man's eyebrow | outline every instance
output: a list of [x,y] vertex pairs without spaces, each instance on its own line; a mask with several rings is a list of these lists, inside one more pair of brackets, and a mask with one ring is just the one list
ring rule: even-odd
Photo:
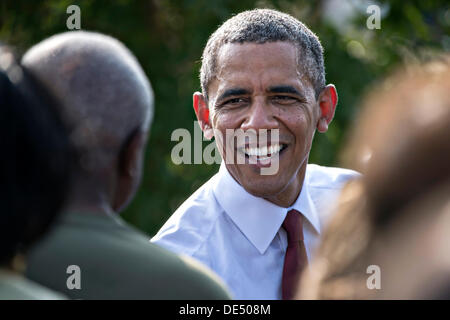
[[304,94],[292,86],[288,85],[281,85],[277,86],[273,86],[268,88],[267,91],[269,93],[283,93],[294,94],[306,101],[306,98]]
[[222,101],[227,98],[232,96],[236,96],[250,94],[250,91],[246,89],[240,88],[232,88],[226,90],[218,97],[217,101]]

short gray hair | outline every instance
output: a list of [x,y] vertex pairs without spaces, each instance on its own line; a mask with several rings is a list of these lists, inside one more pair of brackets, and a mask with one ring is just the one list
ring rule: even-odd
[[[245,11],[231,18],[221,25],[210,37],[203,52],[200,73],[200,78],[203,95],[208,99],[208,87],[212,79],[216,76],[217,68],[217,57],[219,50],[224,44],[231,43],[241,43],[250,42],[262,44],[267,42],[284,41],[290,42],[296,46],[298,50],[297,59],[299,64],[312,84],[317,97],[325,86],[325,74],[323,52],[323,48],[317,36],[301,22],[290,15],[277,11],[269,9],[253,9],[255,10]],[[300,60],[300,52],[303,56]]]
[[22,60],[23,65],[29,70],[50,90],[60,102],[61,106],[60,112],[69,130],[71,139],[84,162],[96,162],[100,164],[112,159],[111,155],[116,156],[125,142],[135,130],[148,131],[153,113],[153,92],[149,81],[134,55],[119,41],[109,36],[93,32],[77,31],[59,34],[46,39],[28,50]]

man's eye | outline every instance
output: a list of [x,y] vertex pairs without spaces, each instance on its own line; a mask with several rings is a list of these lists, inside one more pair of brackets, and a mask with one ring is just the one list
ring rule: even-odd
[[228,105],[231,106],[240,105],[246,103],[246,99],[242,98],[233,98],[228,100],[223,103],[224,106]]
[[299,101],[295,98],[290,96],[273,96],[272,99],[274,102],[284,104],[288,104],[293,103]]

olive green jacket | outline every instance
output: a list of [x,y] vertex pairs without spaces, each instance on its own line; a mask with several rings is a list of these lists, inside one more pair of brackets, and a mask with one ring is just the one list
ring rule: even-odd
[[67,213],[62,216],[53,229],[29,254],[26,274],[28,278],[42,285],[62,293],[73,299],[230,299],[229,294],[220,280],[213,272],[191,258],[179,256],[149,242],[149,238],[127,224],[119,216],[103,216],[86,213]]

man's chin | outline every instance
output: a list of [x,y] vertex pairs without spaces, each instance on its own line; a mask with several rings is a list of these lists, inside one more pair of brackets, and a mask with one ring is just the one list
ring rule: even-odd
[[234,178],[246,191],[254,196],[268,199],[276,197],[285,190],[288,183],[289,179],[286,179],[286,175],[282,175],[280,171],[279,173],[272,175],[262,175],[259,170],[257,170],[252,167],[251,168],[247,167],[246,168],[240,167],[241,170],[236,170],[236,167],[232,167],[232,168],[228,170]]
[[278,182],[270,181],[272,179],[260,179],[264,181],[249,181],[241,184],[244,189],[249,193],[257,197],[266,198],[266,199],[275,197],[283,191],[286,185]]

